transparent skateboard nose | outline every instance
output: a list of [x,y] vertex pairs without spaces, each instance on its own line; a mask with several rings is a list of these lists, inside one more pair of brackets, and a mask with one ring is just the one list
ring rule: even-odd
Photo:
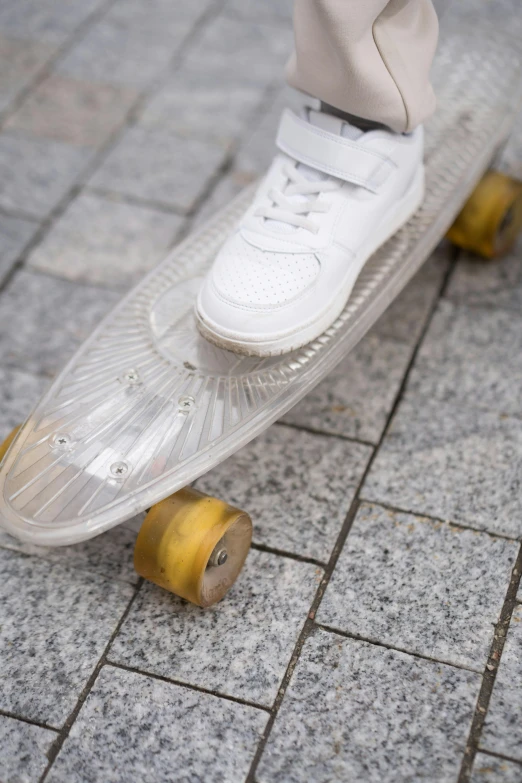
[[235,226],[252,198],[252,189],[246,190],[211,221],[185,241],[114,310],[56,380],[24,426],[0,469],[0,515],[4,526],[15,535],[41,544],[66,544],[88,538],[134,515],[184,486],[248,442],[291,407],[351,350],[414,274],[442,236],[510,129],[517,106],[520,86],[520,43],[489,28],[463,37],[450,23],[443,37],[432,75],[440,107],[426,128],[426,195],[424,204],[411,221],[368,262],[341,317],[319,339],[295,353],[264,359],[239,356],[208,344],[197,332],[192,308],[201,279],[220,246]]

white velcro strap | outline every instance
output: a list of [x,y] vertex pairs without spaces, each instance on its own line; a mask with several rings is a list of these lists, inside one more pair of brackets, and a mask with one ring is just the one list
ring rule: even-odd
[[384,155],[372,150],[367,149],[357,142],[328,132],[305,121],[289,110],[285,110],[281,119],[276,143],[279,149],[291,157],[324,173],[363,187],[375,193],[395,166],[391,160]]

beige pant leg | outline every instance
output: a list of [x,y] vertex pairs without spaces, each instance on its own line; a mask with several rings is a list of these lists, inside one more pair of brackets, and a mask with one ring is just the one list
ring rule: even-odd
[[435,98],[429,80],[429,72],[438,39],[438,21],[431,0],[294,0],[294,21],[295,51],[287,67],[287,78],[291,85],[336,108],[357,116],[382,123],[399,132],[410,131],[431,114],[435,106]]

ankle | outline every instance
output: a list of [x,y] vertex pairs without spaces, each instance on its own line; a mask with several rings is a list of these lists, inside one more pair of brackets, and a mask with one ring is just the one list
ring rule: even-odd
[[390,130],[387,126],[381,123],[364,118],[359,117],[343,111],[335,107],[321,101],[321,111],[328,114],[335,116],[343,120],[365,132],[373,130],[383,129]]

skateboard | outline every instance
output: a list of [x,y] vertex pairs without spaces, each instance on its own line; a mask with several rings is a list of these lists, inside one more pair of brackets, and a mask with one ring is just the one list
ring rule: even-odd
[[367,263],[342,314],[330,328],[314,342],[290,354],[262,359],[237,355],[209,344],[197,332],[193,315],[194,300],[206,269],[252,199],[254,185],[248,188],[205,225],[187,238],[110,313],[66,366],[20,428],[9,436],[0,453],[0,522],[7,531],[23,541],[52,546],[73,544],[97,535],[139,513],[148,511],[136,541],[135,566],[140,574],[197,605],[208,606],[221,598],[238,576],[250,546],[252,527],[248,514],[189,488],[192,482],[262,432],[315,386],[362,338],[447,233],[455,244],[489,257],[505,252],[513,243],[522,224],[522,186],[491,168],[493,159],[509,135],[517,113],[520,94],[520,44],[504,32],[476,26],[467,39],[450,25],[443,35],[432,74],[439,107],[426,127],[426,197],[420,210]]

